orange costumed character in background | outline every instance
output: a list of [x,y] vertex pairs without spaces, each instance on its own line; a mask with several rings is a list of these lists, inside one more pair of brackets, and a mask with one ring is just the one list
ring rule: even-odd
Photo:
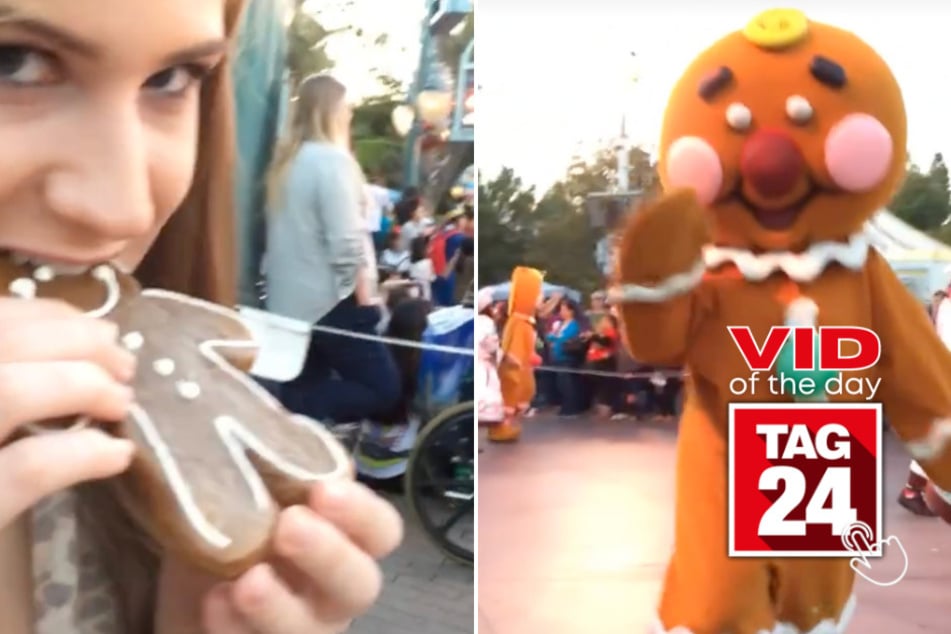
[[534,369],[532,363],[535,352],[536,335],[535,314],[542,296],[543,274],[538,270],[527,267],[516,267],[512,274],[508,308],[508,317],[504,328],[501,345],[503,355],[499,369],[499,376],[505,409],[505,418],[503,422],[489,427],[488,436],[492,442],[512,442],[518,440],[520,433],[519,415],[529,408],[535,394]]
[[[951,447],[944,442],[951,413],[951,357],[930,326],[925,312],[863,235],[864,222],[887,203],[903,179],[906,162],[906,114],[898,83],[881,57],[851,32],[809,21],[798,10],[765,11],[741,31],[726,36],[698,57],[676,84],[666,110],[660,146],[660,172],[665,194],[633,214],[620,245],[618,286],[611,290],[612,300],[621,305],[626,341],[634,357],[647,364],[684,366],[689,374],[678,441],[675,546],[666,574],[655,632],[686,634],[843,633],[854,608],[853,574],[847,558],[728,558],[727,443],[728,404],[732,401],[792,401],[792,397],[761,391],[753,396],[732,396],[729,380],[750,374],[726,327],[747,324],[758,342],[764,340],[770,328],[782,324],[867,327],[880,334],[883,350],[877,366],[845,375],[881,381],[878,395],[892,426],[938,488],[951,490]],[[827,395],[829,401],[864,400],[865,396]]]

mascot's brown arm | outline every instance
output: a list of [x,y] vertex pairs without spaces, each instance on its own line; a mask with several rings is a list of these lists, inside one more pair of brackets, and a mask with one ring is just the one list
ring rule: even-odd
[[905,287],[878,253],[871,251],[868,266],[872,297],[873,328],[881,338],[883,352],[878,367],[882,380],[880,396],[890,425],[906,444],[910,452],[937,486],[946,491],[951,490],[951,354],[941,341],[920,304]]
[[617,269],[620,283],[610,291],[610,300],[620,305],[625,343],[632,356],[640,362],[653,365],[683,365],[690,333],[694,323],[696,289],[704,271],[701,256],[703,246],[710,240],[707,213],[699,205],[692,190],[677,190],[652,203],[646,204],[633,213],[621,241]]

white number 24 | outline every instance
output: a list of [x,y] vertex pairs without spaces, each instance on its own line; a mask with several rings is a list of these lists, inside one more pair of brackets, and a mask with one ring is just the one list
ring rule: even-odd
[[[804,520],[788,520],[788,516],[804,499],[806,492],[806,482],[803,474],[798,468],[787,466],[771,466],[760,475],[759,486],[760,491],[774,491],[779,489],[779,482],[785,482],[785,488],[782,494],[762,516],[758,532],[758,536],[806,536],[807,524],[829,524],[835,535],[841,535],[857,518],[856,509],[851,506],[851,478],[850,469],[846,467],[828,467],[806,507]],[[826,500],[830,501],[829,509],[824,507]]]

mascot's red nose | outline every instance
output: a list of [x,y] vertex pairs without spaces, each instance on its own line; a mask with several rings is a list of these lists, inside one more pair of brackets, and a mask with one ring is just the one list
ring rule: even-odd
[[743,146],[740,164],[741,176],[757,193],[766,198],[780,198],[790,193],[801,179],[804,171],[804,160],[796,144],[783,132],[761,130],[752,135]]

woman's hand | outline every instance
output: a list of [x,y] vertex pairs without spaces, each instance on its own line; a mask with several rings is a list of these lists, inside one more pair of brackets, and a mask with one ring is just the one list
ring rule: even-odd
[[276,559],[257,565],[233,582],[217,584],[207,592],[202,605],[202,618],[206,634],[338,634],[346,631],[352,620],[365,612],[375,601],[382,587],[382,574],[375,560],[386,556],[398,546],[402,538],[402,519],[390,504],[359,483],[346,481],[322,484],[314,487],[308,506],[291,507],[282,511],[274,541]]
[[25,300],[0,297],[0,461],[0,529],[46,495],[84,481],[108,477],[125,471],[135,450],[131,443],[92,429],[27,436],[9,443],[10,438],[24,425],[51,419],[83,415],[106,421],[118,421],[124,417],[132,401],[131,389],[126,385],[135,373],[135,357],[118,344],[116,325],[92,319],[63,303],[46,300]]
[[373,284],[370,275],[366,267],[361,267],[358,271],[356,276],[354,296],[358,306],[371,306],[380,304],[379,297],[374,293]]

